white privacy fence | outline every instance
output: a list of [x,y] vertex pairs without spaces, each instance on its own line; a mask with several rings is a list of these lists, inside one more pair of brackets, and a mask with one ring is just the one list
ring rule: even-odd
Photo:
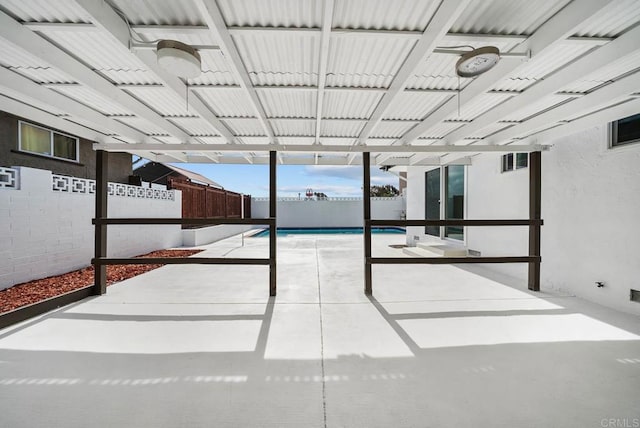
[[[356,197],[338,197],[318,199],[290,198],[277,198],[277,227],[363,227],[363,199]],[[403,196],[397,197],[377,197],[371,198],[371,211],[373,219],[403,219],[406,211],[406,202]],[[267,218],[269,213],[269,198],[252,198],[252,218]]]
[[[0,289],[19,283],[62,273],[89,265],[93,254],[94,230],[91,220],[94,216],[95,180],[53,174],[49,171],[23,167],[10,168],[0,168],[0,241],[3,245],[0,249]],[[131,186],[119,183],[108,183],[108,217],[156,217],[179,218],[181,214],[181,191]],[[124,226],[109,226],[108,255],[112,257],[127,257],[159,249],[183,245],[180,225],[153,225],[140,227]]]

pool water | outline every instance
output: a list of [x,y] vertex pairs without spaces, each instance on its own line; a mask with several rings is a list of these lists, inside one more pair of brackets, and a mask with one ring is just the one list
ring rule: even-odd
[[[299,235],[314,234],[363,234],[363,228],[355,227],[351,227],[347,228],[277,228],[277,236]],[[406,233],[405,229],[396,227],[376,227],[372,229],[372,234],[404,234]],[[264,237],[269,236],[269,229],[265,229],[251,236],[254,237]]]

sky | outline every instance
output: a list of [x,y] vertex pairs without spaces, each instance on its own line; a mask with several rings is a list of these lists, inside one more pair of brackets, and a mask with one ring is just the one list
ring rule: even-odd
[[[332,197],[362,196],[362,166],[277,165],[277,192],[279,197],[304,197],[306,190],[310,188],[314,192],[320,192]],[[249,194],[255,197],[267,197],[269,190],[269,165],[195,164],[179,163],[175,166],[199,173],[216,182],[228,190],[240,193]],[[374,167],[371,171],[371,185],[381,185],[390,184],[398,188],[399,180],[397,176]]]

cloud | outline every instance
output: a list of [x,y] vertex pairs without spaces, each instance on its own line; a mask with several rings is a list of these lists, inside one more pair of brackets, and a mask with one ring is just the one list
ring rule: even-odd
[[344,166],[322,165],[305,166],[305,174],[309,176],[314,176],[338,178],[354,180],[362,180],[362,169],[355,166]]
[[[337,178],[362,182],[362,167],[358,166],[343,166],[321,165],[314,165],[312,166],[306,166],[304,171],[306,175],[317,177]],[[393,174],[383,171],[376,167],[371,168],[371,183],[382,185],[387,184],[398,185],[398,177]]]

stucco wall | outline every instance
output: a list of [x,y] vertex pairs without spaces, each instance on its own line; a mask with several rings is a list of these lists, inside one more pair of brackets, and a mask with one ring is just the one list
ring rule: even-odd
[[[95,152],[92,148],[92,142],[85,139],[79,138],[79,163],[54,159],[27,153],[19,152],[18,135],[18,121],[21,120],[38,125],[38,123],[0,111],[0,166],[8,167],[13,166],[24,166],[33,168],[49,170],[56,174],[66,175],[83,178],[95,179]],[[108,180],[114,182],[127,183],[132,170],[131,154],[121,153],[109,153],[109,167]],[[65,130],[52,130],[68,134]],[[48,129],[52,128],[42,125]]]
[[[321,200],[279,200],[277,204],[277,227],[363,227],[363,200],[354,198],[353,200],[341,200],[337,199]],[[405,201],[403,197],[395,198],[372,198],[371,203],[372,219],[400,219],[402,214],[405,210]],[[261,198],[253,198],[252,203],[252,218],[268,218],[269,201]]]
[[[603,125],[592,129],[553,141],[538,141],[545,144],[553,144],[553,149],[542,154],[542,216],[545,223],[542,227],[541,250],[542,255],[541,278],[543,288],[561,290],[617,309],[640,314],[640,304],[629,300],[630,289],[640,289],[640,266],[637,246],[640,241],[640,144],[611,150],[607,148],[607,127]],[[473,158],[473,165],[467,168],[467,218],[528,218],[528,168],[505,173],[500,173],[500,154],[483,154]],[[482,255],[524,255],[528,253],[527,228],[509,227],[483,228],[466,228],[466,243],[468,248],[481,251]],[[407,196],[408,218],[424,218],[424,168],[410,168]],[[485,265],[489,269],[519,278],[525,285],[526,265]],[[596,288],[595,281],[603,281],[606,287]],[[408,240],[414,231],[408,230]]]
[[[57,192],[52,190],[52,175],[50,171],[19,167],[19,190],[0,188],[0,235],[2,245],[0,249],[0,289],[19,283],[62,273],[88,266],[93,255],[94,229],[90,221],[94,216],[94,195],[87,193]],[[108,255],[127,257],[159,249],[182,245],[182,233],[179,225],[160,226],[108,226]],[[108,216],[113,217],[181,217],[181,192],[175,191],[174,200],[166,200],[120,196],[108,196]]]

